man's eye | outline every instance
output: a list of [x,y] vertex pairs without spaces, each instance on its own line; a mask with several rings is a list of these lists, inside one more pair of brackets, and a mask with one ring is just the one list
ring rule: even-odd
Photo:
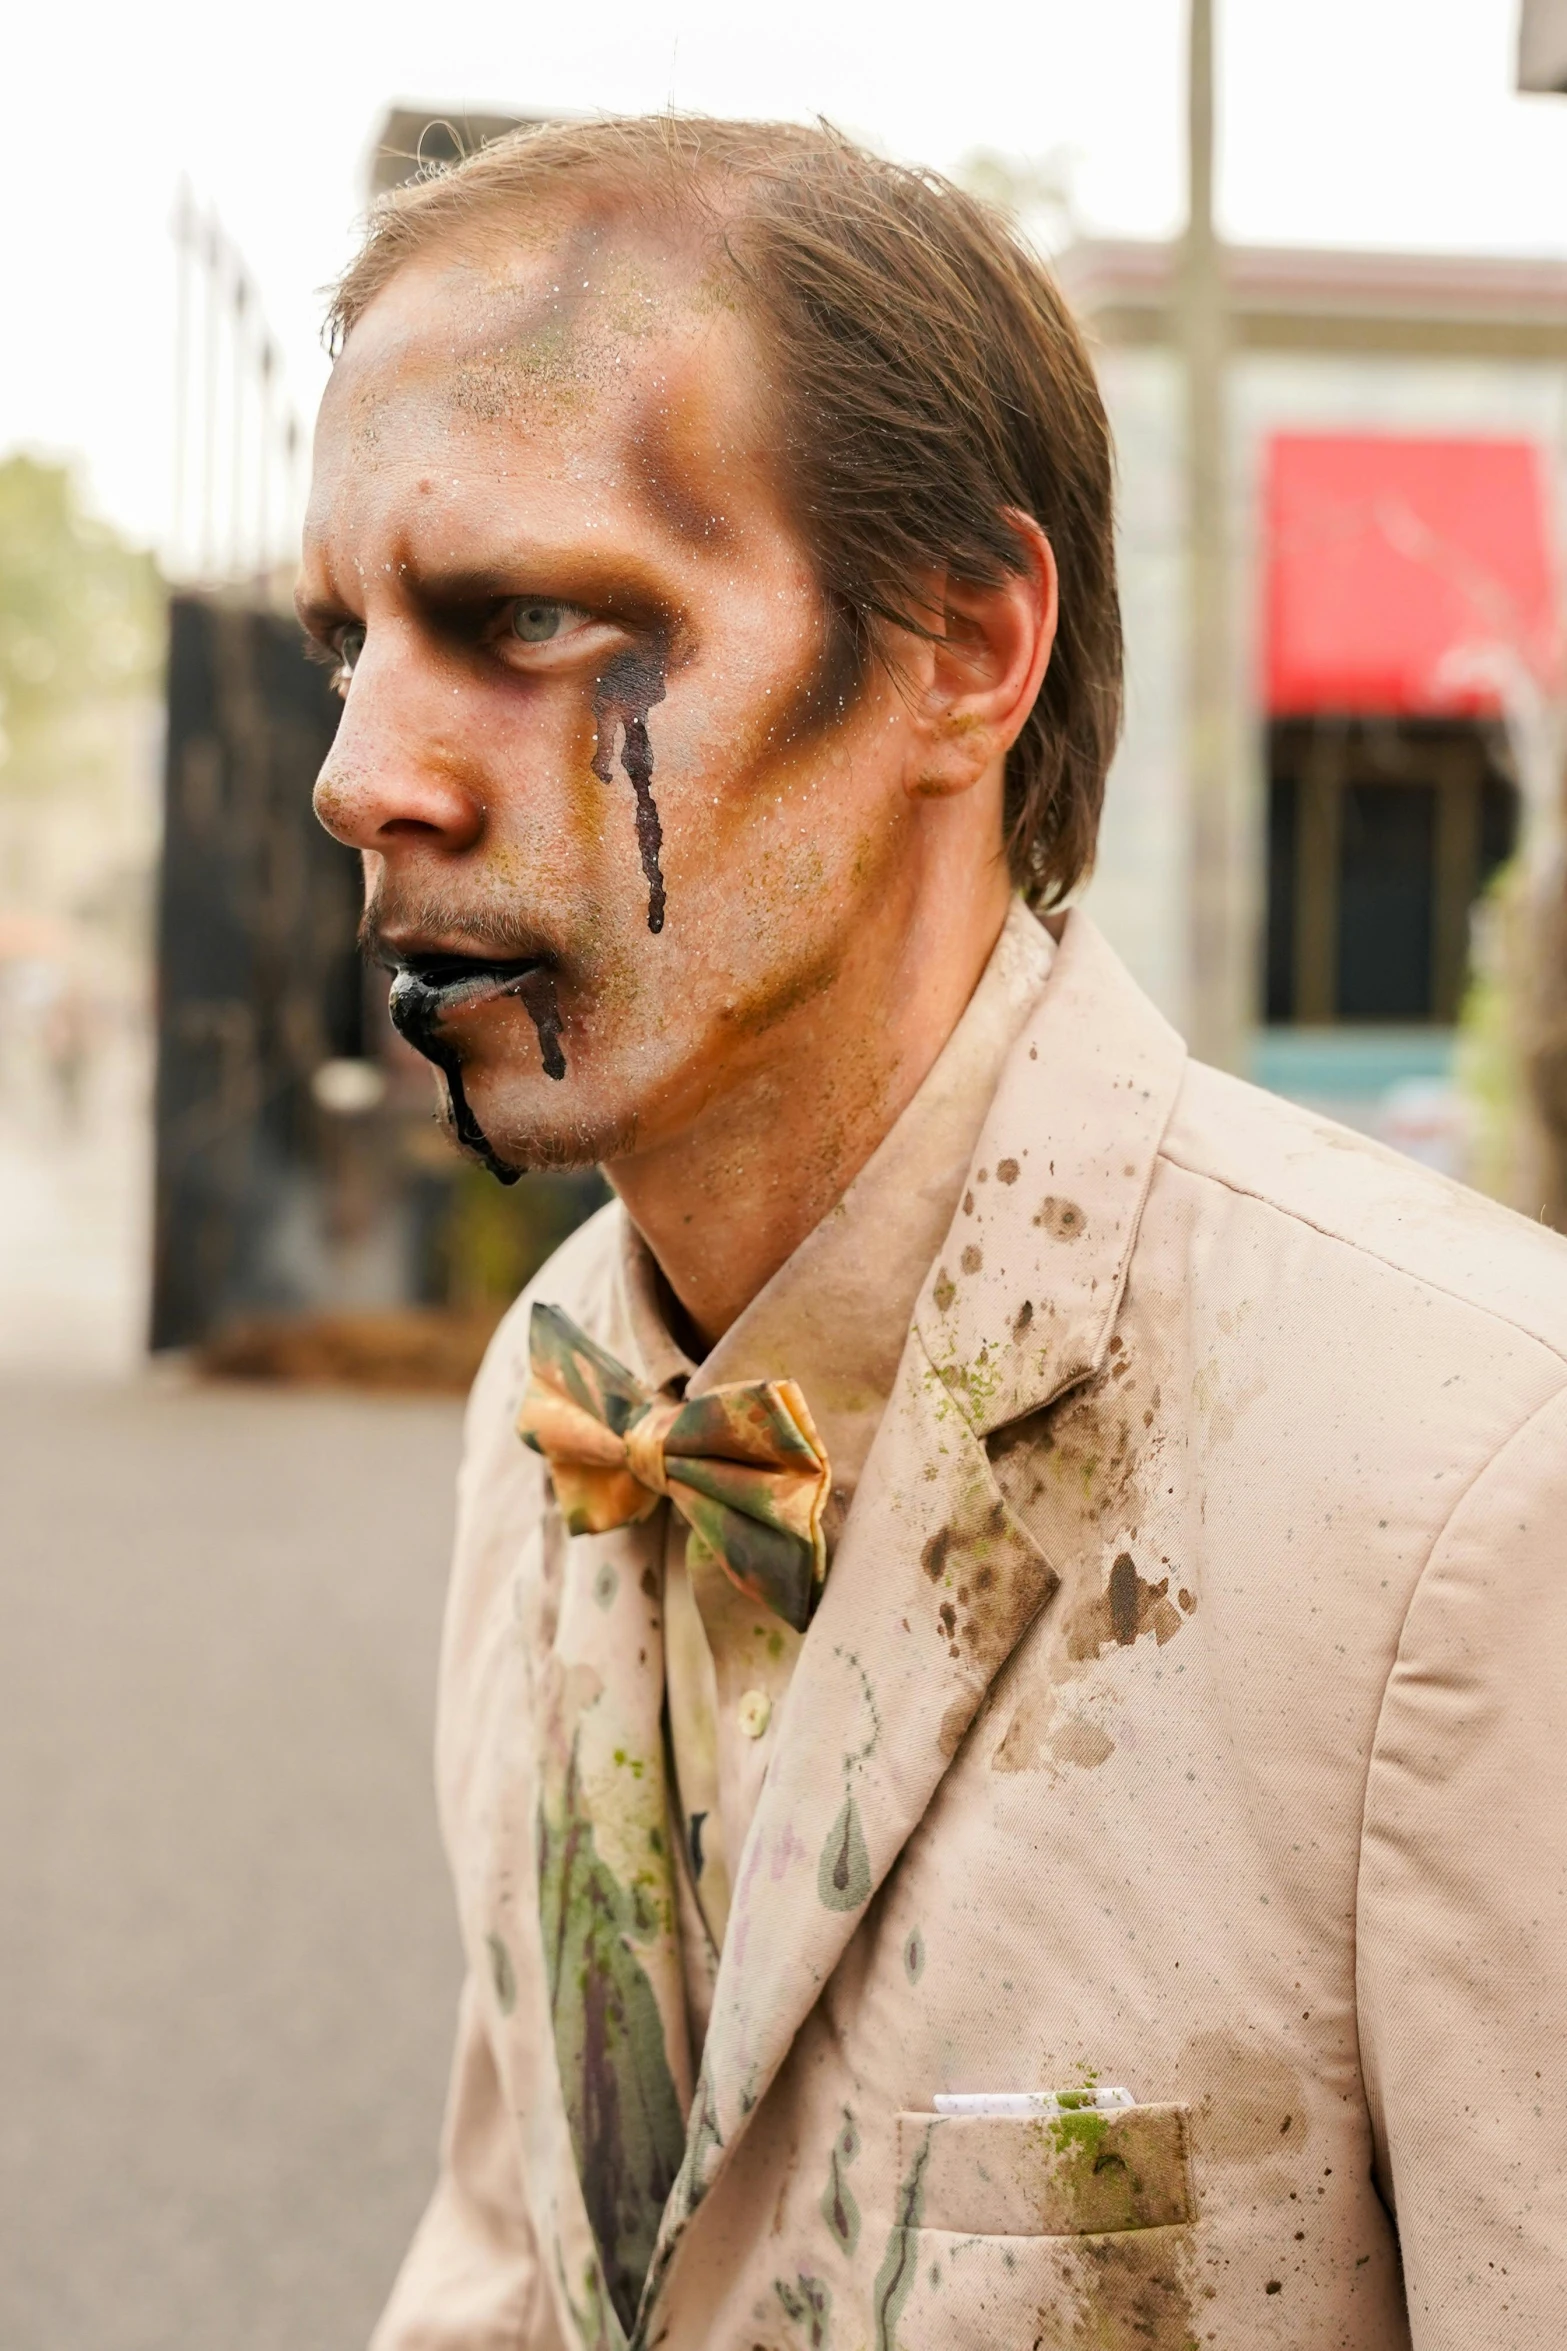
[[517,600],[511,609],[509,632],[519,640],[529,644],[545,644],[567,632],[572,625],[588,617],[573,606],[555,600]]
[[356,665],[364,646],[366,633],[362,626],[353,626],[340,632],[332,647],[337,661],[328,683],[339,698],[345,697]]

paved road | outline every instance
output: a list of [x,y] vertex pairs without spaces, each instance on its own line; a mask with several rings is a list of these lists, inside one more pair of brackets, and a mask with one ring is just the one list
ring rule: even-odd
[[430,1791],[431,1694],[458,1433],[453,1405],[187,1386],[24,1383],[13,1377],[0,1387],[0,2338],[5,2351],[360,2351],[428,2185],[459,1964]]

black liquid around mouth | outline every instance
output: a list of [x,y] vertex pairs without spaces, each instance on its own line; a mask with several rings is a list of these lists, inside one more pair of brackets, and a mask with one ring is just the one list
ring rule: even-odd
[[616,724],[623,729],[621,764],[635,796],[635,825],[642,868],[649,887],[648,926],[653,934],[662,930],[666,909],[666,892],[660,864],[663,829],[652,790],[653,754],[647,723],[648,710],[665,696],[663,653],[627,652],[609,663],[597,682],[593,708],[598,732],[592,770],[605,785],[611,784]]
[[536,960],[510,963],[439,957],[397,971],[389,995],[389,1013],[400,1034],[444,1074],[449,1091],[453,1124],[457,1139],[504,1185],[514,1184],[522,1171],[508,1167],[496,1155],[466,1098],[458,1050],[440,1031],[443,1015],[475,981],[507,980],[533,1020],[538,1035],[545,1074],[556,1081],[565,1078],[566,1065],[560,1042],[560,1020],[554,972]]

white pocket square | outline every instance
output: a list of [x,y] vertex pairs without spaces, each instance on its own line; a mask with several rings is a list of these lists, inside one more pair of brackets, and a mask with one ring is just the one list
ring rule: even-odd
[[1125,2087],[1091,2085],[1082,2089],[1017,2092],[935,2093],[932,2109],[941,2115],[988,2116],[1024,2119],[1080,2111],[1114,2111],[1135,2107],[1136,2101]]

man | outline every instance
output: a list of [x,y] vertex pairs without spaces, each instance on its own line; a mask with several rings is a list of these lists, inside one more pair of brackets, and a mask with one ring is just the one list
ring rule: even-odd
[[366,858],[368,942],[393,969],[396,1017],[446,1072],[457,1134],[498,1172],[601,1160],[619,1198],[559,1253],[504,1322],[472,1396],[442,1680],[438,1779],[469,1961],[439,2184],[376,2339],[379,2351],[987,2346],[1538,2346],[1553,2339],[1567,2264],[1567,2125],[1555,2058],[1567,1984],[1567,1844],[1555,1773],[1566,1735],[1567,1257],[1551,1235],[1187,1058],[1081,912],[1051,915],[1088,865],[1119,698],[1107,429],[1082,347],[1045,274],[980,206],[821,131],[654,119],[509,140],[389,201],[341,285],[300,601],[348,696],[318,809]]

